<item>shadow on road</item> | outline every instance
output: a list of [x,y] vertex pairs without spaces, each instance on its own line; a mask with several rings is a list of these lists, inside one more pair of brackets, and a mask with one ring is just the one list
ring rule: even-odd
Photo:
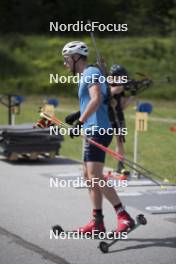
[[21,158],[16,161],[9,161],[5,159],[0,159],[0,161],[2,161],[8,163],[9,165],[20,166],[18,165],[22,166],[24,165],[35,166],[42,165],[40,166],[49,165],[72,165],[81,164],[81,162],[67,158],[63,157],[57,157],[53,159],[47,158],[38,158],[37,160],[33,160],[22,158]]
[[[153,238],[149,239],[129,239],[126,241],[123,242],[136,241],[141,243],[139,244],[134,246],[130,246],[120,249],[116,250],[112,250],[108,252],[111,253],[133,250],[136,249],[141,249],[151,247],[163,247],[176,248],[176,238],[172,237],[167,237],[169,238],[161,238],[157,239]],[[117,243],[118,245],[118,242]]]
[[66,260],[59,256],[53,253],[46,250],[47,249],[42,248],[39,246],[23,239],[23,238],[13,233],[12,233],[7,230],[0,227],[0,235],[3,235],[7,237],[11,240],[10,243],[13,243],[18,245],[28,250],[41,256],[42,257],[44,262],[42,263],[46,263],[47,260],[49,260],[49,262],[52,262],[56,264],[70,264]]

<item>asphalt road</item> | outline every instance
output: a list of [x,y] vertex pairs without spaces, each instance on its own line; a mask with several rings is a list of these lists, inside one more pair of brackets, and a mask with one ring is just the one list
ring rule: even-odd
[[[176,216],[175,212],[176,202],[176,188],[172,187],[162,190],[155,186],[144,186],[141,184],[119,189],[119,193],[122,200],[126,205],[131,215],[135,217],[139,213],[144,213],[148,221],[147,226],[142,226],[137,229],[128,236],[128,240],[119,241],[111,247],[109,254],[103,254],[97,247],[100,242],[96,240],[50,239],[50,234],[51,226],[59,224],[68,229],[73,229],[87,223],[90,217],[91,212],[90,205],[86,188],[75,188],[71,187],[63,188],[50,188],[50,176],[59,177],[72,178],[81,175],[81,165],[64,159],[57,159],[53,161],[27,162],[17,162],[11,163],[1,160],[0,163],[0,264],[48,264],[57,263],[64,264],[68,263],[73,264],[97,264],[101,263],[136,264],[140,263],[148,264],[152,263],[165,264],[176,264],[176,240],[175,236],[176,232]],[[116,218],[111,206],[107,201],[104,201],[104,208],[105,222],[108,230],[114,229],[116,224]]]

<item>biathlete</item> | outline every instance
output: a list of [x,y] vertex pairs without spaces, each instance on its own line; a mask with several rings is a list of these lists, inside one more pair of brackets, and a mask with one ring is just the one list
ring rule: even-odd
[[[79,131],[81,131],[82,126],[84,131],[88,129],[91,134],[87,135],[97,142],[107,147],[111,142],[113,136],[108,134],[106,129],[111,128],[108,112],[107,100],[106,99],[108,95],[107,86],[105,83],[100,83],[99,79],[102,75],[100,70],[96,67],[87,65],[88,47],[84,42],[78,41],[73,41],[65,45],[62,51],[62,55],[64,56],[64,65],[74,74],[82,74],[79,81],[78,90],[78,94],[80,106],[80,112],[72,114],[66,117],[65,121],[69,124],[73,124],[73,127],[69,135],[73,138],[79,134],[73,132],[75,128]],[[114,208],[117,215],[117,227],[115,231],[116,233],[123,232],[130,228],[134,228],[134,221],[124,208],[114,188],[110,187],[106,184],[102,187],[97,183],[88,188],[93,210],[93,217],[91,221],[84,226],[77,229],[80,233],[92,232],[96,230],[99,232],[105,232],[105,227],[103,219],[102,204],[103,195],[105,196]],[[85,179],[92,181],[94,177],[99,180],[103,180],[103,168],[105,160],[105,152],[99,149],[95,146],[86,141],[84,149],[84,173]],[[97,131],[93,131],[94,127],[103,128],[106,134],[102,135]],[[96,78],[92,77],[96,75]]]
[[[123,128],[126,128],[125,118],[124,113],[124,111],[134,100],[135,91],[132,92],[131,96],[126,96],[125,93],[124,85],[122,83],[118,82],[114,81],[116,82],[111,82],[109,85],[110,92],[112,105],[110,108],[109,115],[112,127],[118,131],[119,129],[122,133]],[[117,64],[113,64],[115,65],[112,65],[109,72],[109,76],[111,76],[113,81],[114,79],[119,80],[119,77],[126,77],[126,78],[128,82],[129,76],[129,75],[127,71],[124,66]],[[117,152],[124,156],[124,150],[125,136],[121,134],[116,136],[117,148]],[[117,167],[116,172],[120,173],[125,169],[123,161],[119,161]]]

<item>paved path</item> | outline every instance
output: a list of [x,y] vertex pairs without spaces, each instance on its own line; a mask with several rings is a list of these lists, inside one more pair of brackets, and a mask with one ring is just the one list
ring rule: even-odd
[[[175,237],[176,231],[176,216],[174,209],[176,198],[175,191],[175,187],[170,187],[166,190],[161,190],[157,187],[152,185],[144,186],[141,182],[138,186],[130,184],[130,187],[119,189],[119,193],[123,202],[125,202],[130,213],[134,216],[144,211],[148,221],[146,226],[139,228],[134,232],[130,234],[127,241],[120,241],[111,248],[109,254],[102,254],[97,248],[99,241],[94,240],[62,240],[50,239],[50,232],[51,226],[57,223],[71,229],[86,223],[90,215],[90,206],[86,188],[50,188],[50,177],[71,178],[76,177],[81,175],[81,166],[79,163],[71,162],[63,158],[60,158],[53,161],[42,160],[38,162],[16,162],[12,164],[2,160],[0,162],[0,264],[50,264],[54,263],[67,264],[103,264],[108,263],[112,264],[116,263],[121,264],[151,264],[155,263],[162,264],[176,264],[176,241]],[[104,208],[105,222],[108,230],[114,229],[116,220],[111,207],[108,202],[104,201]],[[162,205],[166,205],[165,210],[170,208],[170,213],[163,211]],[[155,206],[156,211],[153,215],[152,206]],[[152,210],[146,210],[147,207]]]

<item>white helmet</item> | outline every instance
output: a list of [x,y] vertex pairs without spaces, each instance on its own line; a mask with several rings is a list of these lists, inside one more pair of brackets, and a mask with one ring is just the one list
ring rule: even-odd
[[88,55],[88,47],[86,43],[79,41],[72,41],[74,42],[70,42],[65,45],[62,51],[62,55],[67,56],[67,55],[78,54],[86,56]]

